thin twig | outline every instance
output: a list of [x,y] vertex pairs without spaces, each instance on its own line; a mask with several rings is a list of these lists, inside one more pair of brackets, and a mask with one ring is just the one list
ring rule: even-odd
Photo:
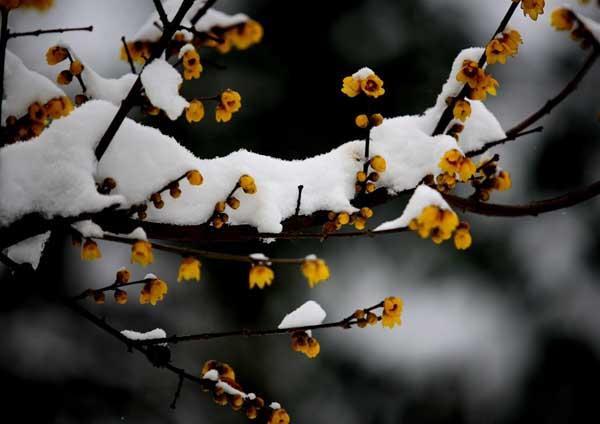
[[170,24],[167,15],[161,2],[161,0],[153,0],[155,7],[163,25],[163,27],[165,27]]
[[104,292],[109,291],[114,291],[118,289],[135,285],[145,284],[153,280],[146,278],[148,279],[139,280],[131,282],[120,284],[116,282],[110,285],[97,289],[88,289],[84,290],[81,294],[74,296],[69,299],[73,300],[81,300],[91,296],[96,293]]
[[137,74],[136,68],[127,44],[125,36],[122,36],[121,39],[126,56],[131,69],[132,74]]
[[178,382],[174,397],[172,402],[170,406],[171,409],[175,410],[177,401],[180,397],[184,379],[182,375],[179,375]]
[[[79,83],[82,89],[82,93],[86,93],[87,89],[86,85],[84,83],[81,73],[77,75],[75,75],[75,76]],[[67,55],[68,59],[72,64],[74,61],[74,60],[69,50],[67,50]]]
[[520,132],[506,137],[502,139],[491,142],[485,144],[479,149],[468,152],[466,154],[467,157],[473,157],[478,156],[484,153],[495,146],[503,144],[517,139],[521,137],[535,133],[542,132],[544,128],[542,125],[533,129],[525,131]]
[[[192,341],[206,340],[219,338],[240,336],[245,337],[253,337],[290,334],[296,332],[335,328],[350,329],[359,322],[353,314],[339,321],[314,325],[300,326],[285,328],[278,328],[255,330],[243,329],[226,332],[203,333],[180,336],[172,336],[164,338],[141,340],[135,343],[142,346],[169,343],[176,343]],[[370,312],[375,309],[383,307],[383,301],[368,308],[362,310],[366,312]]]
[[298,216],[300,211],[301,204],[302,194],[304,187],[303,185],[298,185],[298,193],[296,207],[295,212],[295,216]]
[[594,47],[592,52],[571,81],[554,97],[546,102],[547,103],[537,111],[521,122],[506,132],[507,138],[518,134],[529,127],[549,113],[572,93],[576,90],[580,83],[587,74],[600,55],[600,48]]
[[[452,119],[454,107],[457,101],[465,98],[469,89],[468,84],[465,84],[458,95],[451,100],[441,116],[432,134],[434,136],[442,134]],[[504,31],[520,2],[512,2],[509,7],[500,24],[494,33],[490,40],[492,40],[499,34]],[[479,68],[483,67],[487,60],[487,56],[485,50],[480,58],[478,64]]]
[[43,34],[58,33],[70,32],[79,31],[87,31],[91,32],[95,28],[91,25],[86,27],[66,28],[44,29],[40,29],[32,31],[24,32],[14,32],[10,33],[10,38],[15,38],[29,36],[39,36]]

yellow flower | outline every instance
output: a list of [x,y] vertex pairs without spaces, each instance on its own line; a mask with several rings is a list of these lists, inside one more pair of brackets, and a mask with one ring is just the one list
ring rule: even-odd
[[201,121],[204,117],[205,113],[204,106],[202,102],[195,99],[190,102],[188,107],[186,109],[186,114],[185,112],[186,119],[189,123]]
[[49,8],[53,5],[54,1],[55,0],[21,0],[20,2],[22,7],[29,7],[37,9],[43,11]]
[[303,331],[297,331],[292,334],[292,348],[294,351],[304,353],[308,357],[312,359],[316,357],[320,352],[320,345],[316,338],[309,336],[307,332]]
[[262,289],[266,286],[270,286],[274,278],[274,274],[273,270],[269,267],[263,264],[253,264],[249,272],[249,284],[250,290],[256,286]]
[[69,55],[68,51],[66,48],[59,46],[52,46],[47,50],[46,55],[46,60],[49,65],[55,65],[65,60]]
[[512,50],[505,44],[499,39],[495,38],[487,45],[486,50],[486,56],[488,64],[494,64],[498,62],[505,64],[508,57],[512,54]]
[[86,239],[83,245],[81,252],[81,259],[90,261],[102,258],[101,252],[96,242],[90,239]]
[[250,194],[255,194],[257,191],[257,187],[254,179],[252,176],[245,174],[240,177],[239,181],[239,185],[243,190],[245,193]]
[[203,177],[201,173],[199,171],[195,170],[191,170],[187,172],[186,177],[190,185],[198,186],[202,184],[203,182]]
[[389,297],[384,300],[384,308],[382,316],[382,325],[385,327],[392,328],[396,325],[401,325],[401,317],[403,309],[403,302],[401,298],[397,297]]
[[[131,56],[132,60],[138,63],[145,63],[146,59],[150,57],[152,48],[152,43],[148,42],[140,41],[136,41],[127,43],[127,49]],[[125,61],[128,60],[126,51],[123,45],[120,52],[120,59]]]
[[373,210],[368,207],[362,207],[360,210],[360,214],[363,218],[367,219],[371,218],[374,214]]
[[502,35],[501,40],[512,52],[512,57],[518,53],[519,45],[523,43],[523,41],[519,31],[512,29],[505,31]]
[[510,175],[507,171],[500,171],[498,175],[494,178],[494,188],[499,191],[505,191],[509,190],[512,186],[512,183]]
[[471,106],[469,102],[465,100],[458,100],[455,104],[453,111],[454,118],[464,122],[470,117],[472,111]]
[[343,86],[341,91],[349,97],[353,98],[360,94],[361,86],[359,80],[355,79],[351,76],[343,78]]
[[146,304],[150,303],[154,306],[159,301],[163,300],[165,295],[168,290],[168,285],[162,280],[155,278],[146,283],[142,289],[140,293],[139,300],[140,304]]
[[241,107],[241,95],[236,91],[230,89],[226,89],[221,95],[220,99],[220,103],[224,109],[231,113],[237,112]]
[[33,121],[39,122],[43,122],[45,121],[47,117],[47,113],[45,109],[40,103],[36,102],[35,102],[28,107],[28,114],[29,118]]
[[571,31],[574,27],[576,20],[576,18],[573,12],[565,8],[558,8],[553,11],[551,18],[551,24],[556,30],[561,31]]
[[177,281],[180,282],[184,280],[189,280],[194,279],[199,282],[201,275],[201,262],[197,258],[193,257],[187,257],[182,260],[179,268]]
[[288,414],[285,410],[280,408],[273,411],[271,416],[268,422],[268,424],[289,424],[290,422],[290,418]]
[[235,373],[233,369],[229,364],[221,362],[214,360],[210,360],[205,362],[201,371],[201,376],[203,376],[208,372],[214,369],[218,372],[219,379],[227,379],[231,381],[235,381]]
[[137,263],[142,266],[145,266],[153,262],[154,258],[153,257],[152,246],[150,242],[142,240],[138,240],[132,245],[131,252],[131,263]]
[[232,113],[228,111],[220,104],[218,104],[215,113],[215,118],[217,122],[221,122],[225,123],[230,121],[232,117]]
[[384,119],[382,115],[378,113],[371,115],[369,119],[372,126],[375,127],[380,126],[383,122]]
[[63,70],[58,74],[57,79],[57,83],[62,85],[66,85],[70,84],[73,78],[73,74],[68,70]]
[[128,300],[128,295],[126,291],[120,289],[116,289],[114,292],[114,298],[117,304],[126,304]]
[[468,84],[471,88],[475,88],[479,85],[484,73],[483,69],[480,69],[477,62],[470,60],[464,60],[461,68],[456,77],[457,81]]
[[499,85],[498,81],[489,75],[485,74],[479,85],[475,88],[471,88],[469,95],[469,99],[483,101],[487,98],[488,94],[495,96],[497,93],[497,88]]
[[84,69],[84,65],[78,60],[74,60],[70,65],[70,69],[69,67],[70,72],[74,75],[80,75]]
[[321,259],[314,257],[308,257],[301,263],[301,270],[304,276],[308,281],[310,289],[319,283],[326,280],[330,278],[330,272],[328,267],[325,261]]
[[[544,13],[545,0],[521,0],[521,7],[523,11],[526,16],[528,15],[533,21],[537,20],[538,16]],[[514,3],[520,0],[513,0]]]
[[377,155],[372,158],[371,157],[370,164],[371,168],[378,172],[385,172],[387,165],[385,159],[381,156]]
[[183,66],[184,70],[184,79],[188,80],[200,78],[203,69],[198,52],[194,49],[189,49],[183,54],[182,59]]
[[472,237],[470,233],[469,226],[468,224],[463,222],[459,226],[456,231],[454,235],[454,242],[456,249],[461,250],[466,250],[471,246],[472,242]]
[[369,124],[369,119],[366,114],[359,114],[361,115],[357,115],[355,119],[355,125],[360,128],[364,129],[365,127],[366,129]]
[[409,229],[417,232],[421,238],[426,238],[431,237],[434,242],[438,244],[445,240],[448,240],[459,223],[457,215],[452,210],[445,210],[433,205],[429,205],[423,209],[420,215],[409,223]]
[[470,159],[464,156],[457,149],[453,149],[446,152],[438,164],[439,168],[446,173],[453,175],[458,172],[462,181],[466,183],[476,171],[476,166]]
[[259,43],[262,39],[264,32],[262,25],[258,22],[253,20],[250,20],[232,30],[230,35],[231,42],[237,49],[244,50],[255,44]]
[[71,101],[68,97],[64,96],[51,99],[44,105],[46,112],[49,117],[53,119],[58,119],[65,116],[69,115],[74,108]]
[[131,273],[125,268],[121,268],[123,269],[118,270],[116,274],[115,284],[120,285],[125,284],[129,282],[131,277]]
[[375,98],[379,97],[385,93],[383,86],[383,81],[375,74],[373,74],[360,81],[360,85],[362,90],[367,96]]

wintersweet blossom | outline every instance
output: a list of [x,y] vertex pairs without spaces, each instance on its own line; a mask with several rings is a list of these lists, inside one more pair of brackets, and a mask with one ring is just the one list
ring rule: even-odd
[[434,205],[429,205],[423,209],[420,215],[416,218],[410,221],[409,225],[409,229],[417,232],[421,238],[431,238],[434,243],[439,244],[446,240],[450,239],[459,222],[457,214],[450,210],[446,210]]
[[544,13],[545,0],[513,0],[513,2],[521,2],[521,8],[525,16],[529,16],[533,21],[537,20],[538,16]]
[[168,291],[168,285],[162,279],[154,278],[146,283],[142,289],[140,293],[139,300],[140,304],[146,304],[151,303],[154,307],[158,301],[162,301],[165,295]]
[[397,297],[387,297],[384,301],[384,307],[381,321],[384,327],[392,328],[397,325],[401,325],[401,317],[403,309],[403,302],[401,298]]
[[470,116],[472,112],[471,104],[466,100],[461,100],[456,101],[453,110],[453,115],[455,119],[465,122]]
[[292,334],[292,348],[294,351],[304,353],[307,357],[312,359],[316,357],[320,352],[320,345],[316,338],[309,336],[308,332],[302,331],[297,331]]
[[454,235],[454,242],[456,249],[461,250],[466,250],[471,246],[472,242],[472,237],[470,232],[470,228],[469,224],[465,222],[461,222],[457,228]]
[[187,172],[186,177],[190,185],[198,186],[202,184],[203,182],[203,177],[201,173],[197,170],[191,170]]
[[205,114],[204,104],[199,100],[193,99],[195,100],[190,101],[185,113],[186,119],[189,123],[198,122],[204,118]]
[[96,242],[90,239],[86,239],[82,247],[81,254],[81,259],[90,261],[100,259],[102,256],[101,252]]
[[461,180],[464,182],[468,181],[476,171],[477,169],[474,163],[468,158],[464,156],[461,152],[456,149],[448,150],[441,159],[438,165],[441,170],[452,175],[459,174]]
[[178,272],[178,276],[177,281],[180,282],[184,280],[190,280],[194,279],[197,281],[199,281],[201,277],[201,262],[197,258],[193,257],[187,257],[182,259]]
[[185,51],[182,58],[182,62],[184,70],[184,79],[188,80],[200,78],[203,69],[198,52],[193,48]]
[[138,240],[132,245],[131,252],[131,264],[136,263],[142,266],[146,266],[154,261],[151,242],[146,241],[142,240]]
[[290,418],[288,414],[285,410],[280,408],[280,409],[273,410],[273,411],[270,418],[269,419],[268,424],[289,424],[290,422]]
[[274,277],[274,272],[270,267],[265,264],[260,263],[258,264],[253,264],[249,272],[249,288],[251,289],[255,287],[262,289],[266,286],[270,286],[272,284]]
[[308,258],[303,261],[301,265],[301,269],[302,273],[307,280],[310,288],[312,288],[319,283],[326,280],[330,278],[330,272],[328,267],[325,261],[321,259],[315,258]]

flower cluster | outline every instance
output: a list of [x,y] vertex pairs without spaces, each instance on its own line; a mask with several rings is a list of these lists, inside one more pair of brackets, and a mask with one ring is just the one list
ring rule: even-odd
[[256,183],[252,176],[246,174],[241,176],[231,192],[225,200],[216,203],[214,209],[213,214],[209,221],[214,228],[219,229],[223,227],[229,220],[229,216],[226,212],[227,207],[237,211],[241,204],[239,199],[233,195],[240,188],[247,194],[255,194],[257,191]]
[[368,218],[372,218],[374,214],[373,210],[367,207],[362,207],[359,211],[351,214],[344,212],[337,213],[332,211],[328,213],[328,221],[323,226],[323,231],[326,235],[332,233],[340,229],[345,225],[353,225],[355,229],[361,231],[365,229]]
[[151,303],[154,307],[158,301],[162,301],[165,295],[168,291],[168,286],[165,281],[158,278],[152,274],[149,274],[144,278],[148,280],[143,287],[140,293],[139,300],[140,304],[146,304]]
[[201,264],[200,260],[195,257],[186,257],[182,259],[179,267],[177,281],[180,282],[186,280],[190,280],[194,279],[197,281],[199,281],[201,277]]
[[127,292],[117,287],[129,283],[131,275],[129,271],[123,267],[118,270],[116,274],[115,281],[111,287],[103,290],[98,290],[88,289],[86,292],[87,296],[92,297],[95,303],[100,304],[104,304],[106,299],[105,295],[104,290],[112,290],[114,293],[114,299],[117,304],[126,304],[128,300],[128,296]]
[[490,194],[493,190],[502,191],[507,191],[512,187],[512,183],[510,175],[508,172],[500,169],[496,161],[497,157],[490,160],[485,160],[478,166],[476,174],[472,178],[471,183],[475,190],[473,197],[480,201],[486,201],[490,199]]
[[438,165],[441,170],[449,176],[445,177],[441,177],[445,183],[451,183],[457,173],[461,181],[465,182],[469,180],[477,170],[476,166],[470,159],[466,157],[457,149],[453,149],[448,151],[447,151],[441,159]]
[[300,352],[304,354],[309,358],[314,359],[320,352],[320,345],[316,338],[312,337],[311,332],[301,331],[297,331],[291,334],[292,344],[292,349],[296,352]]
[[325,261],[316,257],[315,255],[309,255],[304,260],[301,265],[301,271],[304,276],[307,280],[310,288],[312,288],[321,282],[329,279],[330,275],[329,269]]
[[[150,195],[149,200],[156,209],[161,209],[164,207],[164,203],[161,192],[168,190],[171,198],[178,199],[182,193],[180,186],[180,180],[187,179],[190,185],[197,186],[201,185],[203,182],[203,175],[197,170],[191,170],[179,178],[169,183],[161,190]],[[145,219],[147,216],[146,211],[147,207],[145,204],[134,207],[139,219]]]
[[341,91],[347,96],[352,98],[357,96],[362,93],[369,97],[376,98],[384,94],[385,90],[383,87],[384,83],[381,78],[368,68],[364,68],[350,76],[348,76],[343,79],[343,83]]
[[238,92],[233,90],[227,89],[220,95],[216,110],[216,122],[227,122],[231,120],[232,114],[239,111],[241,107],[241,97]]
[[130,57],[134,62],[142,64],[151,57],[153,43],[146,41],[135,41],[126,43],[126,47],[122,45],[120,52],[120,59],[124,61],[128,60],[127,52],[129,52]]
[[465,60],[461,68],[456,77],[457,81],[468,84],[469,88],[468,97],[473,100],[485,100],[488,94],[496,96],[497,92],[498,82],[493,77],[480,67],[477,62],[470,60]]
[[529,16],[532,20],[536,21],[539,15],[544,14],[545,0],[511,0],[514,2],[521,2],[521,8],[525,16]]
[[[368,325],[375,326],[380,320],[383,327],[392,328],[397,325],[401,325],[401,318],[403,310],[403,302],[401,298],[397,297],[387,297],[384,301],[374,307],[367,309],[358,309],[352,316],[357,326],[361,328],[366,328]],[[373,310],[379,308],[383,308],[380,316],[373,312]]]
[[46,53],[46,60],[49,65],[56,65],[68,59],[70,63],[69,68],[61,71],[57,76],[56,80],[59,85],[67,85],[71,83],[74,77],[81,78],[81,74],[84,69],[84,65],[78,60],[74,60],[66,47],[56,45],[49,48]]
[[577,17],[575,13],[566,8],[556,8],[551,15],[551,25],[558,31],[570,31],[572,39],[580,43],[581,47],[585,49],[588,48],[596,43],[594,36],[590,32]]
[[[380,173],[385,172],[387,165],[386,160],[381,156],[377,155],[368,160],[364,165],[363,170],[357,172],[356,176],[355,191],[358,193],[371,193],[375,191],[377,187],[376,184],[380,177]],[[370,167],[372,171],[368,171]]]
[[15,9],[21,7],[25,7],[34,8],[40,10],[45,10],[49,8],[54,4],[54,0],[0,0],[0,8],[3,8],[7,10]]
[[[421,238],[431,238],[434,243],[439,244],[451,238],[453,234],[457,236],[456,230],[459,226],[459,219],[455,212],[438,207],[434,205],[429,205],[423,209],[421,213],[418,217],[411,220],[408,228],[418,233]],[[463,249],[470,246],[469,242],[469,246],[463,247]],[[457,235],[461,237],[462,233]]]
[[521,35],[517,30],[512,29],[508,29],[498,35],[486,46],[486,56],[488,64],[494,64],[498,62],[502,64],[505,64],[508,57],[513,57],[517,55],[519,47],[519,44],[523,43]]
[[234,48],[241,50],[247,49],[253,45],[258,43],[262,40],[264,32],[262,25],[258,22],[253,20],[248,21],[231,27],[226,28],[214,27],[208,34],[200,35],[202,45],[214,48],[222,54],[229,53]]
[[56,97],[43,104],[36,102],[29,106],[27,114],[19,118],[12,116],[8,116],[6,120],[6,127],[5,131],[6,143],[9,144],[19,141],[25,141],[33,138],[39,136],[52,120],[59,119],[68,115],[75,109],[69,97],[63,96]]

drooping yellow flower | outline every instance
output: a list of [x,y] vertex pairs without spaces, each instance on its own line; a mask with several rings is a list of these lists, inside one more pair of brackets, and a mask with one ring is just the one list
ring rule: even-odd
[[320,352],[320,345],[317,339],[311,336],[305,331],[297,331],[292,334],[292,349],[297,352],[304,353],[308,357],[312,359],[316,357]]
[[136,263],[142,266],[146,266],[154,261],[151,242],[146,241],[142,240],[138,240],[132,245],[131,252],[131,264]]
[[230,39],[233,46],[240,50],[244,50],[255,44],[259,43],[262,40],[264,32],[262,25],[258,22],[254,20],[250,20],[239,26],[234,28],[230,31]]
[[81,254],[81,259],[90,261],[99,259],[102,257],[101,252],[96,242],[90,239],[86,239],[82,247]]
[[125,291],[120,289],[116,289],[114,292],[114,298],[117,304],[126,304],[128,300],[128,293]]
[[285,410],[280,408],[273,411],[271,416],[269,419],[268,424],[289,424],[290,422],[290,418],[288,414]]
[[401,298],[397,297],[387,297],[384,301],[384,307],[382,317],[382,325],[385,327],[392,328],[397,325],[401,325],[401,317],[403,309],[403,302]]
[[362,90],[367,96],[375,98],[379,97],[385,93],[383,86],[383,81],[376,74],[372,74],[363,79],[360,80],[360,85]]
[[552,12],[551,19],[551,25],[558,31],[571,31],[574,27],[576,20],[574,13],[570,10],[565,8],[557,8]]
[[471,106],[469,102],[461,99],[456,102],[453,111],[454,118],[463,122],[465,122],[470,116],[472,112]]
[[330,278],[330,272],[328,267],[325,261],[321,259],[314,257],[307,257],[301,265],[301,270],[304,276],[308,281],[309,287],[312,288],[319,283],[326,280]]
[[61,46],[52,46],[47,50],[46,55],[46,60],[49,65],[55,65],[65,60],[69,55],[68,50]]
[[370,164],[371,168],[378,172],[385,172],[385,171],[387,167],[386,160],[381,156],[377,155],[372,158],[371,157]]
[[39,102],[35,102],[28,107],[28,115],[31,120],[37,122],[43,122],[45,121],[47,117],[47,113],[44,107]]
[[452,210],[446,210],[434,205],[429,205],[423,209],[420,215],[409,223],[409,229],[417,232],[421,238],[431,238],[434,243],[439,244],[444,241],[450,239],[459,222],[457,215]]
[[256,286],[261,289],[272,284],[274,277],[274,273],[272,269],[266,265],[262,264],[253,264],[249,272],[249,288],[251,289]]
[[146,304],[151,303],[154,307],[158,301],[162,301],[164,299],[164,295],[168,292],[168,285],[162,280],[156,278],[147,282],[141,290],[139,300],[140,304]]
[[488,43],[486,50],[486,56],[488,64],[494,64],[498,62],[502,64],[505,64],[508,57],[512,54],[512,50],[505,44],[499,39],[495,38]]
[[369,124],[369,119],[366,114],[359,114],[361,115],[357,115],[355,119],[355,125],[360,128],[364,129],[365,127],[366,129]]
[[180,282],[184,280],[189,280],[194,279],[199,282],[201,275],[201,262],[197,258],[193,257],[187,257],[183,258],[180,264],[177,281]]
[[477,62],[470,60],[464,60],[463,64],[456,77],[457,81],[468,84],[472,88],[476,88],[480,84],[480,80],[484,77],[483,76],[484,71],[479,67]]
[[441,170],[452,175],[458,173],[462,181],[465,182],[469,180],[476,171],[476,166],[470,159],[462,155],[462,153],[456,149],[451,149],[444,154],[438,165]]
[[131,275],[130,271],[125,268],[122,268],[118,270],[116,274],[115,283],[118,285],[126,284],[130,281]]
[[[521,0],[521,7],[523,11],[525,16],[529,16],[532,20],[536,21],[539,15],[544,13],[545,0]],[[513,0],[513,2],[517,2],[520,0]]]
[[205,114],[204,104],[200,101],[195,99],[189,103],[185,113],[186,119],[189,123],[198,122],[204,118]]
[[203,69],[198,52],[194,49],[187,49],[182,56],[182,62],[184,70],[184,79],[188,80],[200,78]]
[[240,177],[239,181],[239,185],[243,190],[245,193],[250,194],[255,194],[257,191],[257,187],[254,179],[252,176],[245,174]]
[[187,172],[186,177],[190,185],[198,186],[202,184],[203,182],[203,177],[201,173],[199,171],[195,170],[191,170]]
[[217,122],[227,122],[231,120],[232,114],[240,110],[241,106],[241,96],[238,92],[233,90],[227,89],[221,94],[219,103],[216,109],[216,118]]
[[456,231],[454,235],[454,242],[456,249],[461,250],[466,250],[471,246],[472,242],[472,237],[470,233],[470,228],[467,222],[461,222]]
[[505,191],[509,190],[512,186],[512,183],[510,175],[507,171],[500,171],[496,177],[494,179],[494,188],[499,191]]
[[351,75],[343,79],[343,85],[341,91],[349,97],[353,98],[360,94],[361,90],[360,82],[358,79],[354,79]]

